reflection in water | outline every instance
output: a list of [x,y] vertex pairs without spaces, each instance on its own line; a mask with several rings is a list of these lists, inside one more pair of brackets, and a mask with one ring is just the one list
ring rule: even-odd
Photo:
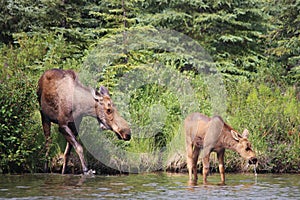
[[209,184],[203,185],[201,180],[197,183],[188,181],[188,174],[153,173],[147,174],[135,174],[116,176],[92,176],[72,175],[46,174],[4,175],[0,175],[0,199],[11,198],[41,199],[66,198],[80,199],[91,198],[97,199],[101,198],[132,199],[181,199],[185,198],[206,199],[221,199],[243,198],[247,199],[252,198],[275,199],[297,199],[300,195],[300,176],[296,174],[292,175],[286,174],[281,175],[267,174],[261,174],[258,176],[251,174],[227,174],[226,185],[218,185],[219,179],[218,174],[211,175]]

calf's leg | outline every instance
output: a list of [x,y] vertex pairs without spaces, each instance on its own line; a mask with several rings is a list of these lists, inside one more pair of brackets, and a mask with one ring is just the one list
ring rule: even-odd
[[224,156],[225,150],[221,150],[221,151],[217,153],[218,160],[219,164],[219,170],[221,178],[221,183],[224,184],[225,184],[225,175],[224,160]]
[[193,174],[194,176],[194,181],[197,181],[198,177],[197,172],[197,163],[199,156],[200,148],[193,145],[187,145],[187,165],[189,176],[189,180],[192,181],[193,179]]
[[202,159],[203,167],[203,183],[206,184],[207,184],[207,178],[209,171],[209,161],[210,153]]
[[197,164],[199,156],[200,148],[195,146],[194,148],[193,155],[193,163],[192,167],[194,175],[194,179],[196,182],[198,178],[197,171]]
[[192,180],[192,176],[193,160],[193,148],[191,144],[190,144],[186,146],[188,147],[186,149],[187,153],[187,166],[189,175],[189,179],[190,181]]

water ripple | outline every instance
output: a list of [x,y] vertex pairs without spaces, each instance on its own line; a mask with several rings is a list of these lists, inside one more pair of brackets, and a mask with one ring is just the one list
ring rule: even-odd
[[151,174],[133,174],[126,176],[111,176],[107,177],[101,176],[97,176],[87,179],[77,176],[70,175],[66,176],[47,174],[23,175],[19,176],[7,175],[0,175],[0,200],[5,199],[85,199],[146,199],[214,199],[298,199],[300,195],[300,175],[282,174],[278,175],[274,174],[265,174],[254,177],[253,175],[241,174],[227,174],[226,185],[221,186],[217,184],[220,178],[218,174],[207,177],[211,184],[203,185],[201,179],[195,186],[189,186],[187,174],[173,174],[163,173],[155,174]]

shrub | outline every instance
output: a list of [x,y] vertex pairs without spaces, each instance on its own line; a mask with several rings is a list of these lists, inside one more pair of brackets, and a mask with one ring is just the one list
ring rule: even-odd
[[299,154],[300,144],[300,115],[299,117],[300,109],[299,103],[296,97],[296,89],[290,86],[281,85],[281,87],[271,87],[264,83],[251,83],[247,81],[241,81],[231,86],[228,93],[230,94],[228,107],[230,115],[230,121],[232,125],[241,131],[245,128],[250,129],[250,139],[258,155],[259,161],[258,169],[267,172],[295,172],[299,171],[298,167],[300,164]]
[[34,111],[37,109],[36,104],[35,87],[33,81],[28,79],[22,71],[15,71],[11,76],[7,75],[4,79],[1,79],[0,88],[1,91],[0,96],[0,110],[1,114],[0,123],[0,170],[3,172],[23,172],[34,171],[38,165],[39,159],[40,158],[39,153],[41,149],[40,136],[37,130],[38,130],[34,120],[33,121]]

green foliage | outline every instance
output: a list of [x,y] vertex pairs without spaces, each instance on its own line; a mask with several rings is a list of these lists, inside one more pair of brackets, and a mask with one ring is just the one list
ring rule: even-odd
[[35,84],[32,80],[28,79],[27,75],[20,70],[17,70],[10,74],[3,72],[1,74],[2,79],[0,84],[1,90],[1,105],[0,109],[1,114],[0,123],[0,168],[2,172],[25,172],[37,170],[39,159],[41,158],[39,153],[42,148],[40,142],[39,132],[34,120],[34,113],[33,111],[37,109],[36,105]]
[[254,148],[258,154],[259,162],[258,168],[262,171],[271,172],[297,172],[300,162],[299,155],[300,139],[299,130],[300,116],[299,118],[300,108],[299,103],[296,97],[296,90],[292,87],[289,86],[272,88],[264,84],[258,83],[254,85],[246,81],[244,82],[239,82],[234,85],[230,84],[229,94],[231,94],[228,108],[230,113],[230,122],[241,131],[245,128],[249,129],[250,133],[250,140],[252,141]]
[[[300,48],[300,41],[299,37],[300,21],[299,17],[300,7],[300,2],[293,0],[280,0],[273,6],[271,11],[273,15],[273,19],[276,23],[276,25],[269,34],[268,37],[270,48],[267,49],[267,53],[283,65],[280,67],[284,69],[284,74],[288,75],[290,83],[295,83],[299,82],[300,66],[299,60]],[[282,5],[279,7],[275,6],[278,4]]]
[[138,144],[146,139],[149,146],[149,150],[161,149],[166,146],[168,141],[172,140],[174,132],[174,130],[180,123],[181,119],[181,115],[180,104],[176,96],[168,89],[158,85],[149,84],[138,89],[131,98],[130,106],[132,110],[131,116],[133,120],[137,126],[136,128],[140,138]]
[[14,1],[6,0],[1,0],[0,3],[1,16],[0,19],[0,31],[1,29],[0,37],[0,41],[5,43],[9,43],[13,41],[12,35],[15,33],[22,32],[26,32],[31,30],[32,26],[35,26],[38,21],[39,15],[40,14],[39,9],[39,5],[40,1],[28,0],[18,0]]
[[264,40],[263,36],[268,27],[267,24],[268,15],[260,10],[265,5],[260,1],[253,0],[249,1],[239,1],[229,2],[224,0],[210,1],[198,1],[194,0],[188,1],[174,0],[176,1],[156,2],[151,2],[145,9],[150,11],[142,21],[145,24],[150,24],[155,26],[167,28],[179,31],[197,40],[212,56],[221,72],[229,76],[234,75],[244,76],[252,79],[259,67],[265,59],[264,54]]
[[[240,131],[246,126],[252,133],[251,140],[259,156],[259,170],[270,172],[291,172],[299,170],[299,89],[299,1],[291,0],[279,0],[274,3],[255,0],[228,1],[224,0],[185,0],[155,1],[151,0],[103,1],[86,0],[82,1],[45,0],[41,1],[25,0],[1,0],[0,35],[0,84],[1,89],[0,168],[2,172],[39,171],[43,158],[43,146],[44,142],[36,100],[35,91],[38,78],[46,69],[55,68],[75,69],[83,74],[94,71],[96,78],[82,77],[84,83],[88,79],[94,82],[90,86],[106,85],[112,93],[117,95],[117,89],[125,74],[135,70],[147,72],[159,63],[172,71],[172,75],[182,77],[189,82],[194,90],[193,103],[190,109],[183,109],[182,100],[173,90],[152,80],[151,84],[147,84],[130,90],[130,113],[123,113],[126,119],[129,115],[140,135],[147,133],[147,128],[158,131],[151,137],[133,138],[130,143],[117,142],[111,134],[107,137],[119,147],[134,152],[148,152],[167,147],[170,154],[183,146],[181,135],[176,134],[180,131],[182,121],[188,112],[200,111],[208,115],[214,113],[210,95],[213,90],[216,95],[224,95],[213,89],[213,84],[208,85],[207,80],[199,75],[198,66],[212,64],[205,61],[199,64],[189,52],[175,53],[183,46],[177,45],[171,47],[172,51],[157,48],[169,41],[175,41],[179,44],[188,42],[175,37],[165,38],[153,37],[147,33],[156,31],[155,26],[178,31],[195,40],[212,56],[218,69],[222,74],[228,92],[226,120]],[[229,170],[241,169],[244,163],[235,153],[227,152]],[[53,142],[61,144],[52,146],[52,155],[60,153],[64,147],[61,136],[53,136]],[[125,31],[138,32],[131,43]],[[155,127],[151,127],[155,119],[161,119],[163,123]],[[122,99],[115,99],[116,105],[122,105]],[[178,86],[178,82],[170,81],[171,85]],[[189,43],[186,47],[191,48],[196,43]],[[219,107],[224,107],[221,102],[217,102]]]

